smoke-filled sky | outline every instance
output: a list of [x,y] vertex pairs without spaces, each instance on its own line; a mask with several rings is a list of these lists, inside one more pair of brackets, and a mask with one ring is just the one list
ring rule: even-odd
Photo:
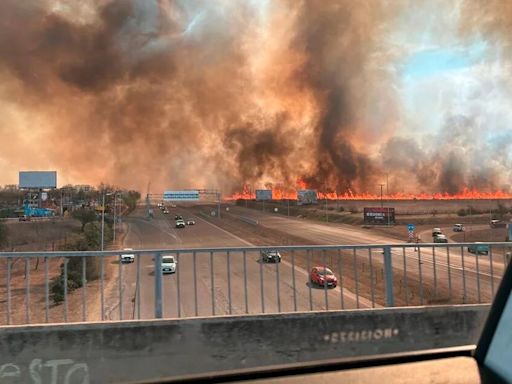
[[0,9],[0,184],[17,183],[18,170],[58,170],[59,184],[107,183],[144,190],[150,181],[154,192],[175,188],[220,188],[227,194],[247,183],[259,188],[269,183],[293,187],[302,179],[310,188],[375,193],[388,175],[390,192],[457,192],[465,188],[511,191],[512,170],[512,2],[499,0],[310,0],[181,0],[1,0]]

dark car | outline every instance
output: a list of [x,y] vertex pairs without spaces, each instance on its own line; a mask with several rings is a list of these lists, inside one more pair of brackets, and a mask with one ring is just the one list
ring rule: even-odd
[[183,217],[180,215],[175,215],[175,220],[183,220]]
[[479,242],[475,242],[474,244],[469,245],[467,249],[469,253],[480,254],[488,255],[489,253],[489,247],[487,244],[483,244]]
[[262,261],[265,262],[270,262],[277,263],[281,262],[281,257],[280,253],[276,250],[262,250],[261,253]]
[[310,276],[310,280],[312,284],[323,286],[331,287],[333,288],[337,286],[337,279],[333,272],[329,268],[325,266],[317,266],[311,269]]
[[493,228],[504,228],[506,227],[506,223],[500,220],[491,220],[490,223],[490,227]]

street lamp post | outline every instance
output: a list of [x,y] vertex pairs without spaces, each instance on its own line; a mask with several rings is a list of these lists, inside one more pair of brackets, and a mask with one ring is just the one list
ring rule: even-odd
[[384,184],[379,184],[380,186],[380,193],[381,191],[380,195],[381,205],[381,209],[383,206],[383,188]]
[[104,249],[104,235],[105,209],[105,196],[109,196],[113,194],[111,193],[105,193],[104,189],[102,195],[102,214],[101,233],[101,251],[105,250]]
[[114,217],[113,226],[113,242],[115,246],[116,238],[116,210],[117,196],[117,192],[115,192],[114,195],[114,212],[113,219]]
[[102,213],[101,232],[101,251],[105,250],[104,249],[104,226],[105,208],[105,191],[103,191],[102,196]]

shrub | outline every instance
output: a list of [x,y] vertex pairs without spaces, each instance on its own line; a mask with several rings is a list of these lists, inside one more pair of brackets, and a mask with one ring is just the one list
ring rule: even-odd
[[462,217],[466,216],[466,210],[462,208],[458,210],[457,213],[458,216]]
[[2,222],[0,222],[0,248],[7,245],[8,243],[8,229],[6,225]]

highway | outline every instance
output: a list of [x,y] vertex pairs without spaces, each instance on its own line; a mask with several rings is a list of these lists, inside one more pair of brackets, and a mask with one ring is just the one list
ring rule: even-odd
[[[453,299],[458,302],[489,302],[492,298],[504,272],[505,263],[503,249],[495,249],[489,256],[472,254],[462,247],[448,249],[425,247],[418,252],[411,248],[404,249],[398,248],[392,250],[392,261],[395,276],[405,288],[401,293],[404,297],[404,301],[409,302],[408,298],[412,297],[423,302],[427,295],[440,302]],[[339,245],[362,244],[398,244],[397,240],[393,238],[374,233],[370,230],[344,224],[332,223],[321,223],[274,214],[265,213],[252,209],[234,206],[230,208],[230,212],[244,217],[248,217],[258,221],[259,225],[300,237],[317,244],[334,244]],[[413,280],[423,285],[423,291],[419,289],[415,292],[408,292],[405,287]],[[429,237],[424,234],[423,241],[430,241]]]
[[[316,310],[348,308],[357,308],[355,295],[346,289],[342,292],[340,288],[326,290],[309,286],[307,272],[297,266],[292,270],[291,260],[284,259],[280,264],[265,264],[260,262],[260,255],[253,252],[249,253],[234,252],[229,254],[216,252],[213,256],[208,253],[184,253],[175,255],[178,261],[178,269],[176,273],[163,275],[163,316],[167,318],[230,314],[290,312],[296,310]],[[238,247],[253,245],[180,207],[170,209],[170,214],[164,215],[158,208],[154,208],[155,217],[150,220],[146,219],[144,209],[140,207],[124,220],[128,227],[123,247],[138,249]],[[120,269],[122,285],[122,319],[146,318],[154,318],[155,299],[154,288],[154,259],[150,256],[144,256],[130,264],[122,264]],[[174,217],[177,213],[186,219],[194,218],[197,224],[181,229],[174,228]],[[119,307],[109,309],[109,318],[113,320],[120,318]],[[359,307],[371,307],[371,302],[360,297]]]

